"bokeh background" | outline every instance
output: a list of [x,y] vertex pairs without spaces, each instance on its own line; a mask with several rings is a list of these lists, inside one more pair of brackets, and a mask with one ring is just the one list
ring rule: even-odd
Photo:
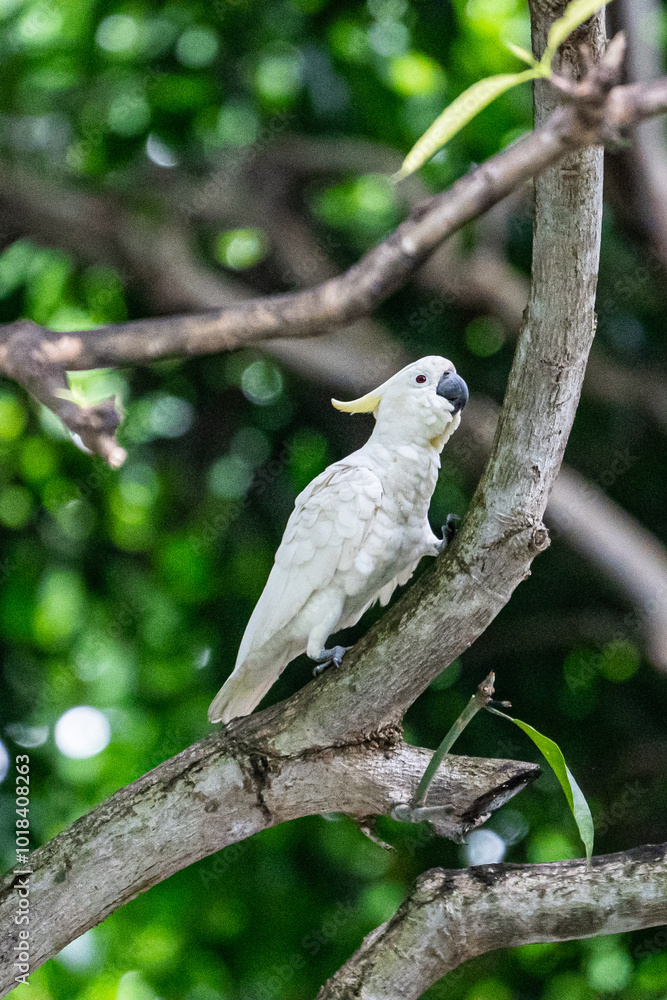
[[[503,41],[529,45],[528,13],[523,0],[262,0],[96,3],[91,0],[0,0],[0,321],[26,316],[63,332],[146,315],[190,310],[238,295],[296,288],[345,266],[393,229],[415,200],[440,189],[531,127],[531,91],[513,90],[484,112],[411,182],[394,189],[387,176],[443,106],[478,77],[519,68]],[[435,269],[389,299],[372,330],[310,353],[250,350],[92,377],[84,388],[121,396],[126,415],[120,435],[130,457],[118,473],[76,450],[55,419],[7,381],[0,383],[0,738],[0,854],[13,865],[13,757],[28,752],[32,763],[32,837],[40,845],[118,789],[207,733],[206,705],[232,666],[246,621],[263,586],[295,496],[323,467],[363,442],[371,419],[337,415],[328,402],[360,365],[369,388],[378,357],[440,353],[452,358],[476,395],[502,401],[530,261],[531,193],[529,187],[456,240]],[[501,859],[537,862],[580,856],[581,848],[560,787],[546,767],[540,780],[500,811],[464,848],[385,819],[379,826],[393,853],[371,842],[344,816],[315,817],[283,825],[202,861],[141,896],[67,948],[14,993],[18,1000],[305,1000],[394,909],[424,869]],[[667,678],[648,646],[638,609],[559,533],[485,637],[436,681],[407,714],[406,739],[434,748],[486,672],[496,669],[499,695],[512,700],[516,714],[557,740],[595,811],[598,854],[665,839],[667,816]],[[636,158],[623,142],[610,154],[599,295],[598,378],[586,387],[566,460],[666,544],[665,263]],[[667,929],[497,953],[475,960],[432,988],[430,998],[571,1000],[667,998]],[[515,728],[483,713],[461,737],[458,752],[534,760],[537,752]],[[451,448],[431,508],[436,530],[450,511],[464,515],[475,485],[476,465]],[[662,70],[663,11],[637,3],[609,13],[617,25],[641,11],[651,44],[637,50]],[[280,700],[308,681],[311,667],[303,658],[289,668],[266,700]],[[361,635],[375,616],[371,612],[351,636]]]

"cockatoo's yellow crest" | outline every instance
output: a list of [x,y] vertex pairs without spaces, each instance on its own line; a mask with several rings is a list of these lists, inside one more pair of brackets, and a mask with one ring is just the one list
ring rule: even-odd
[[347,402],[342,401],[332,398],[331,402],[335,408],[341,411],[351,413],[363,413],[372,412],[378,407],[381,400],[381,396],[376,389],[355,400]]
[[333,406],[340,411],[351,413],[368,413],[376,411],[382,399],[384,393],[389,384],[394,382],[396,377],[392,376],[379,386],[361,397],[348,402],[341,401],[334,398],[331,401]]

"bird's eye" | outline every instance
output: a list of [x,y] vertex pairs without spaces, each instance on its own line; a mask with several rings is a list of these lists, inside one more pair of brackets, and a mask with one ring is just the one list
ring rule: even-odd
[[427,382],[427,378],[426,376],[422,374],[418,374],[415,379],[415,381],[419,384],[423,384]]

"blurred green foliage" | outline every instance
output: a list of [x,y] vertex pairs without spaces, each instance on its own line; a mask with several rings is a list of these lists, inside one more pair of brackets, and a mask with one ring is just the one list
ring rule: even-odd
[[[0,734],[10,756],[27,751],[32,759],[32,837],[41,844],[119,788],[207,733],[207,704],[234,662],[239,639],[263,585],[295,496],[328,462],[359,446],[370,420],[343,420],[330,409],[327,392],[252,350],[228,356],[168,362],[115,375],[111,391],[123,400],[127,465],[117,473],[76,450],[58,422],[6,381],[0,388],[0,635],[3,663]],[[449,100],[482,76],[517,68],[503,41],[529,45],[528,11],[520,0],[367,0],[263,0],[95,3],[90,0],[0,0],[0,144],[2,157],[68,183],[130,197],[138,179],[174,169],[202,175],[221,160],[243,172],[267,136],[286,133],[381,141],[405,152]],[[15,995],[30,1000],[199,1000],[310,998],[369,932],[394,911],[414,877],[430,865],[465,865],[465,852],[421,829],[382,820],[381,834],[397,847],[391,855],[366,839],[348,818],[331,816],[288,823],[202,861],[134,900],[33,975]],[[667,813],[666,684],[644,660],[636,617],[606,581],[557,539],[486,636],[432,685],[407,714],[406,736],[434,748],[491,665],[497,671],[499,695],[511,698],[518,714],[558,741],[595,812],[599,853],[664,838]],[[428,996],[472,1000],[586,1000],[611,994],[629,1000],[667,997],[667,939],[657,931],[555,946],[537,945],[479,958],[434,987]],[[129,276],[9,233],[0,254],[0,321],[26,316],[59,330],[75,330],[140,315],[145,308]],[[635,412],[584,399],[567,458],[666,540],[664,439]],[[618,365],[665,364],[661,281],[636,242],[607,211],[599,298],[599,339]],[[513,348],[499,320],[436,302],[412,288],[395,295],[381,313],[410,352],[448,354],[474,390],[501,399]],[[347,263],[397,225],[403,211],[384,175],[360,171],[307,184],[302,196],[312,222],[340,263]],[[555,778],[547,773],[487,824],[512,861],[548,861],[579,854],[576,831]],[[506,93],[422,170],[425,182],[436,191],[531,126],[528,89]],[[200,239],[210,265],[265,283],[272,254],[271,238],[242,212]],[[458,752],[537,759],[529,741],[487,715],[477,718],[456,746]],[[446,451],[432,510],[434,527],[466,509],[475,484]],[[87,706],[90,747],[110,729],[109,743],[94,756],[67,756],[56,745],[58,719],[75,706]],[[509,260],[521,270],[529,265],[531,220],[519,209],[510,224]],[[0,785],[0,852],[12,864],[13,806],[9,780]],[[310,679],[304,660],[290,666],[268,697],[279,700]],[[610,621],[614,626],[598,641],[577,637],[576,623]],[[361,635],[378,612],[373,611],[351,635]]]

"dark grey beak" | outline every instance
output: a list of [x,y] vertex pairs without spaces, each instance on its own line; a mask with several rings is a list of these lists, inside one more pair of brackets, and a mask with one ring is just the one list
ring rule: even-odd
[[438,384],[436,392],[450,402],[454,408],[454,413],[460,412],[467,403],[469,396],[468,388],[465,382],[459,375],[449,370],[444,372]]

